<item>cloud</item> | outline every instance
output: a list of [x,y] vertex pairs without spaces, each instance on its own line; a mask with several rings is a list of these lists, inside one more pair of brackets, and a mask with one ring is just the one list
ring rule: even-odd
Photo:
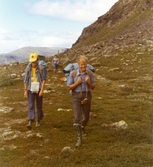
[[5,39],[7,34],[7,30],[5,29],[0,28],[0,40],[4,40]]
[[1,53],[7,52],[14,50],[14,48],[18,49],[26,46],[45,47],[63,47],[70,48],[72,45],[77,39],[79,34],[71,32],[55,31],[42,31],[22,30],[15,32],[12,33],[5,30],[1,30],[0,28],[0,39]]
[[71,21],[85,22],[90,23],[96,20],[97,18],[98,17],[104,14],[109,10],[108,7],[108,6],[110,7],[113,1],[114,3],[118,0],[106,0],[108,1],[102,0],[94,0],[94,3],[93,0],[72,0],[74,1],[69,0],[57,1],[51,2],[48,0],[42,0],[38,2],[33,4],[28,4],[27,5],[29,8],[29,12],[33,14],[48,16],[60,19],[73,20]]
[[12,32],[8,30],[2,29],[0,29],[0,47],[1,45],[0,51],[1,53],[5,53],[6,51],[9,52],[13,50],[15,49],[13,48],[20,48],[20,46],[26,46],[23,44],[27,43],[23,40],[23,36],[20,34],[24,34],[20,32]]
[[68,47],[70,48],[73,43],[77,40],[78,36],[78,34],[67,32],[63,33],[59,33],[58,31],[58,35],[51,33],[53,34],[49,36],[47,35],[43,38],[41,40],[39,44],[42,46],[51,47]]
[[[107,12],[112,5],[118,0],[93,0],[77,0],[39,0],[32,4],[32,2],[26,2],[27,11],[32,15],[29,16],[26,12],[26,16],[29,18],[20,17],[23,18],[19,22],[18,28],[13,29],[11,25],[6,27],[6,29],[1,27],[0,30],[0,53],[7,52],[18,49],[22,47],[28,46],[47,47],[65,47],[69,48],[74,44],[80,35],[83,28],[88,25],[97,20],[97,18]],[[21,26],[23,20],[24,22],[24,27]],[[47,26],[48,22],[52,26]],[[31,27],[28,27],[30,23]],[[27,23],[26,25],[26,21],[28,21]],[[34,16],[41,16],[37,17]],[[49,22],[48,20],[49,17]]]
[[6,34],[7,32],[7,30],[5,29],[0,28],[0,35],[2,33]]

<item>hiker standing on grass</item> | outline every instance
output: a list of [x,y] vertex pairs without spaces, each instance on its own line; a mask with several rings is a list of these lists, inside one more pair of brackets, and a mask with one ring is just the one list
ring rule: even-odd
[[[47,73],[46,64],[43,60],[38,61],[38,54],[36,53],[31,53],[30,55],[29,62],[30,62],[27,66],[25,71],[24,84],[24,97],[28,98],[28,121],[27,128],[30,129],[32,128],[32,123],[36,118],[36,127],[40,126],[40,120],[42,120],[43,116],[42,104],[43,100],[43,92],[44,90]],[[36,102],[36,107],[35,106],[35,100]],[[36,109],[35,111],[35,107]]]
[[55,55],[52,60],[52,63],[54,70],[55,73],[58,69],[59,59],[57,56],[58,55]]
[[82,142],[82,135],[85,136],[85,128],[89,120],[89,116],[91,107],[91,100],[92,98],[90,89],[94,89],[95,87],[94,75],[91,71],[87,69],[87,59],[86,57],[82,55],[77,58],[78,66],[79,64],[79,69],[75,70],[71,72],[67,82],[68,89],[71,90],[72,90],[72,105],[74,116],[74,120],[73,125],[77,133],[77,140],[76,147],[81,146]]

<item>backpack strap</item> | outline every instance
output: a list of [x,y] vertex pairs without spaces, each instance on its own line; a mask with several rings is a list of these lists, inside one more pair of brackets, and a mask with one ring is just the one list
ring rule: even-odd
[[41,73],[44,68],[47,68],[45,66],[41,65],[39,65],[38,68],[39,72]]
[[87,70],[87,72],[90,78],[91,78],[92,74],[91,70]]
[[[87,73],[91,79],[92,73],[92,72],[89,68],[87,71]],[[86,98],[88,98],[88,89],[86,85]]]
[[77,71],[75,69],[74,71],[73,69],[72,74],[73,80],[76,76]]
[[[77,71],[75,69],[74,71],[73,69],[72,74],[73,80],[76,76]],[[91,70],[87,70],[87,73],[91,79],[92,74]],[[86,86],[86,99],[88,94],[87,93],[88,90]],[[82,96],[82,89],[80,93],[81,93]]]

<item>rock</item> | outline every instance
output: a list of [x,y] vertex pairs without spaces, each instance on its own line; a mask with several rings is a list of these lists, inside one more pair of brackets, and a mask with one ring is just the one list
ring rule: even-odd
[[14,110],[15,109],[11,107],[1,106],[0,107],[0,114],[1,112],[4,113],[8,113]]
[[67,112],[72,111],[72,109],[68,109],[58,108],[57,111],[69,111]]
[[75,151],[72,149],[70,149],[72,148],[67,146],[63,148],[61,152],[61,156],[66,157],[67,157]]
[[21,132],[17,131],[13,131],[10,129],[8,129],[2,133],[2,136],[3,140],[12,140],[18,137],[19,137],[19,136]]
[[35,133],[32,129],[31,131],[27,131],[25,136],[28,138],[39,137],[39,138],[43,138],[45,136],[41,133]]
[[108,124],[104,123],[103,122],[102,127],[108,127]]
[[45,136],[41,133],[37,133],[36,136],[40,138],[43,138]]
[[57,111],[63,111],[65,109],[60,108],[59,107]]
[[116,122],[111,124],[110,126],[118,129],[127,129],[128,126],[126,122],[122,120],[118,122]]
[[98,116],[92,113],[90,113],[90,119],[96,118]]
[[113,68],[108,71],[110,72],[119,71],[121,69],[117,68]]
[[7,132],[3,132],[2,136],[5,138],[9,136],[9,137],[13,134],[14,136],[14,132],[12,131],[5,131]]
[[27,138],[31,137],[35,137],[37,135],[32,131],[28,131],[27,130],[26,135]]
[[10,74],[11,78],[16,78],[17,76],[17,74],[11,74],[11,76]]
[[121,121],[110,124],[103,123],[102,126],[103,127],[112,127],[116,129],[116,130],[123,129],[127,129],[128,127],[127,123],[125,121],[121,120]]
[[49,156],[45,156],[44,159],[50,159],[50,157]]
[[44,93],[50,93],[52,91],[50,90],[44,90]]
[[25,73],[22,73],[21,76],[24,77],[25,75]]

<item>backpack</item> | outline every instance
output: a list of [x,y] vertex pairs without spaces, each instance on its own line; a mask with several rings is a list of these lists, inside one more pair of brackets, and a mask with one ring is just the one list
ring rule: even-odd
[[[72,63],[68,64],[63,70],[63,74],[64,72],[67,81],[68,81],[68,77],[69,77],[71,71],[74,71],[72,75],[73,75],[73,78],[75,78],[76,74],[76,72],[75,72],[79,67],[78,63]],[[94,74],[95,71],[93,66],[89,64],[87,64],[87,68],[89,76],[90,76],[91,72],[90,72],[91,70]]]
[[43,71],[41,70],[45,70],[43,69],[47,70],[47,65],[45,61],[41,60],[39,60],[38,63],[38,68],[40,73]]

